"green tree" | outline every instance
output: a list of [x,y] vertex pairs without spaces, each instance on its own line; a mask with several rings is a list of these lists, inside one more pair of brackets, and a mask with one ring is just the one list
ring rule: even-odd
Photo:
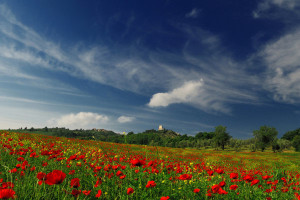
[[293,146],[297,152],[300,152],[300,135],[296,135],[298,136],[295,136],[292,142]]
[[224,126],[218,125],[220,126],[215,127],[215,135],[213,139],[215,144],[217,148],[220,147],[221,147],[223,151],[225,148],[225,146],[229,141],[231,137],[227,132],[226,134],[226,127]]
[[196,134],[195,137],[197,139],[203,139],[201,140],[206,139],[212,139],[215,135],[215,133],[213,132],[200,132]]
[[277,138],[278,132],[275,127],[261,126],[259,130],[255,130],[253,131],[253,135],[255,138],[255,144],[262,152],[270,145],[274,143],[274,142]]
[[132,131],[128,133],[127,136],[134,135],[134,131],[133,133]]
[[285,139],[291,141],[293,140],[295,136],[300,135],[300,128],[297,129],[292,131],[290,131],[286,132],[282,137],[282,139]]

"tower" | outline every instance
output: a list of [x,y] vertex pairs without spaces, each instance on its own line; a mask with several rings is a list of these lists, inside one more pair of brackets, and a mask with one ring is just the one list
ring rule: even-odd
[[159,125],[158,129],[159,131],[163,131],[164,129],[162,125]]

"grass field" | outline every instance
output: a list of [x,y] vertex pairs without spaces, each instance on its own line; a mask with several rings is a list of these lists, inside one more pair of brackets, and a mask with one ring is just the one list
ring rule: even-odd
[[63,138],[27,133],[19,133],[0,131],[0,140],[1,144],[0,151],[0,198],[33,199],[172,199],[278,199],[299,199],[300,187],[300,153],[290,152],[279,153],[263,152],[243,152],[183,149],[110,143]]

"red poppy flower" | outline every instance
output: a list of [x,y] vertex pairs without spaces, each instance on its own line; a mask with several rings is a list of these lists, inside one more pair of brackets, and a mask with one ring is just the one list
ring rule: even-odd
[[221,189],[221,187],[217,184],[215,185],[213,185],[212,188],[211,188],[213,193],[218,193],[219,189]]
[[17,158],[18,161],[23,161],[25,159],[22,157]]
[[14,199],[15,191],[14,191],[11,189],[0,189],[0,198],[3,199],[7,199],[11,198]]
[[274,190],[270,189],[266,189],[266,191],[264,192],[269,193],[273,191]]
[[44,166],[44,167],[48,165],[48,163],[43,161],[42,166]]
[[263,178],[261,179],[267,180],[273,176],[266,175],[261,177]]
[[10,188],[13,189],[14,185],[12,182],[3,182],[2,185],[2,189]]
[[235,190],[239,187],[236,185],[231,185],[230,188],[230,190]]
[[226,183],[225,181],[221,181],[219,184],[220,187],[223,187],[227,184]]
[[287,187],[282,187],[281,190],[283,193],[288,192],[289,188]]
[[40,172],[37,174],[37,178],[40,180],[45,180],[46,176],[46,174],[42,172]]
[[88,190],[83,190],[82,193],[87,196],[91,193],[91,190],[87,191]]
[[116,176],[120,176],[124,174],[120,171],[119,170],[116,174]]
[[70,170],[69,173],[71,175],[73,175],[75,172],[75,170]]
[[295,196],[297,200],[300,200],[300,195],[297,193],[295,193]]
[[211,197],[213,195],[209,192],[207,192],[206,196]]
[[258,181],[260,180],[256,179],[251,182],[251,186],[256,185],[256,184],[260,182]]
[[164,197],[161,197],[160,200],[167,200],[171,198],[168,196]]
[[102,191],[100,190],[99,189],[95,197],[98,198],[102,195]]
[[237,179],[238,177],[238,173],[230,173],[230,178],[233,179]]
[[135,160],[131,160],[130,163],[134,166],[141,166],[145,164],[145,161],[137,159],[133,159]]
[[97,187],[102,184],[102,182],[101,178],[97,180],[94,186],[95,187]]
[[243,181],[244,179],[246,182],[250,182],[255,179],[251,176],[249,175],[247,175],[243,177]]
[[127,175],[123,175],[118,178],[123,179],[126,177],[126,176]]
[[214,172],[215,171],[209,170],[207,170],[207,174],[208,172],[209,176],[212,176]]
[[198,189],[197,187],[196,190],[195,188],[193,192],[195,193],[199,193],[200,191],[199,187]]
[[221,188],[218,190],[219,195],[220,194],[227,194],[229,193]]
[[62,183],[66,176],[66,174],[60,170],[54,170],[46,175],[46,179],[45,183],[49,185],[59,184]]
[[146,184],[146,188],[155,187],[156,185],[155,181],[148,181],[147,186]]
[[129,195],[133,193],[134,191],[134,189],[130,187],[127,189],[127,194]]
[[81,195],[81,190],[79,190],[73,189],[71,193],[74,197],[77,197],[80,193]]
[[16,173],[17,172],[17,168],[16,168],[9,170],[9,173]]
[[224,169],[218,168],[219,169],[215,169],[215,172],[219,174],[223,174],[224,173]]
[[183,174],[179,176],[178,179],[181,180],[189,180],[193,177],[192,176],[191,174]]
[[74,188],[78,188],[80,185],[79,181],[81,180],[78,178],[74,178],[72,179],[70,184],[71,188],[73,187]]

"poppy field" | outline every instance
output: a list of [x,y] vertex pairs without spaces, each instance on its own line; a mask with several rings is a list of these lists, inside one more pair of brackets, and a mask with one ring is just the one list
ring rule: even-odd
[[74,139],[26,133],[17,133],[0,131],[0,199],[137,199],[168,199],[172,200],[179,199],[272,199],[300,199],[300,154],[293,152],[278,153],[260,152],[238,152],[171,148],[122,144],[95,141]]

